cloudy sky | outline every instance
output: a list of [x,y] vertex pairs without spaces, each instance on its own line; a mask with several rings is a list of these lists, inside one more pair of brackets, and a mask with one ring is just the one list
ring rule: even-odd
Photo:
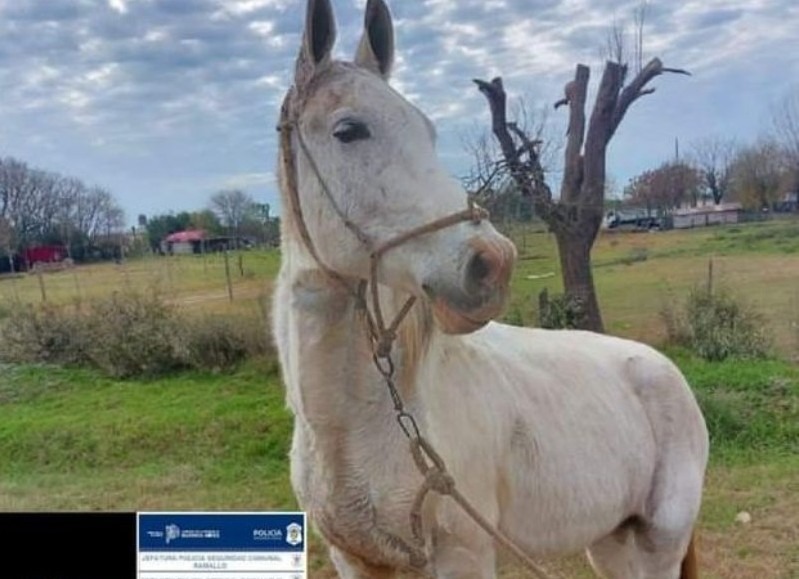
[[[305,0],[0,0],[0,154],[109,187],[126,209],[131,224],[137,215],[204,207],[213,191],[227,187],[241,187],[263,201],[278,205],[274,173],[276,150],[275,122],[280,99],[288,86],[301,31]],[[613,21],[631,21],[637,0],[393,0],[398,60],[393,83],[437,123],[441,160],[454,175],[465,175],[471,162],[462,144],[463,136],[488,123],[486,104],[469,79],[502,75],[512,96],[524,97],[533,109],[556,101],[578,61],[592,66],[594,82],[600,77],[600,48]],[[656,79],[657,93],[634,104],[610,148],[609,171],[619,183],[673,155],[675,137],[687,151],[692,141],[709,134],[751,140],[768,128],[769,106],[799,86],[799,4],[794,0],[650,0],[645,33],[645,56],[660,56],[666,65],[690,69],[693,77],[669,76]],[[349,59],[359,37],[365,0],[334,0],[339,30],[337,56]],[[548,115],[555,134],[562,134],[564,111]]]

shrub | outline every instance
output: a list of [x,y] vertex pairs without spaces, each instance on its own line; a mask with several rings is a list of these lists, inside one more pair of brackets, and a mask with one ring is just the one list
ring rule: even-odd
[[504,316],[502,321],[507,324],[515,326],[523,327],[525,325],[524,321],[524,317],[521,310],[518,306],[514,305]]
[[660,314],[666,326],[667,336],[670,343],[686,347],[702,358],[711,361],[719,361],[729,358],[764,358],[768,356],[771,344],[764,330],[764,322],[761,315],[736,299],[726,291],[722,290],[711,293],[705,288],[695,288],[690,293],[684,305],[678,310],[668,306]]
[[543,328],[552,329],[575,329],[581,327],[585,317],[585,308],[582,300],[578,297],[562,294],[550,298],[545,289],[539,296],[539,326]]
[[4,321],[0,335],[0,357],[3,361],[23,363],[40,362],[67,365],[86,363],[90,338],[89,333],[82,319],[75,313],[70,314],[51,306],[44,305],[37,307],[18,303],[18,307],[12,310]]
[[12,363],[32,363],[36,362],[94,367],[115,378],[150,377],[187,369],[218,372],[230,369],[248,357],[272,355],[271,344],[266,331],[263,316],[238,316],[233,319],[219,315],[196,318],[188,315],[166,302],[157,294],[124,293],[114,295],[79,309],[44,306],[25,306],[13,311],[0,327],[0,361]]
[[192,368],[217,372],[228,369],[250,357],[269,354],[271,344],[266,330],[262,321],[249,317],[238,317],[234,319],[218,315],[189,321],[184,333],[187,362]]
[[181,342],[181,321],[179,313],[175,307],[169,305],[156,294],[145,295],[132,293],[115,294],[110,297],[92,304],[87,322],[92,339],[88,354],[94,364],[111,376],[119,378],[160,375],[186,367],[185,351]]

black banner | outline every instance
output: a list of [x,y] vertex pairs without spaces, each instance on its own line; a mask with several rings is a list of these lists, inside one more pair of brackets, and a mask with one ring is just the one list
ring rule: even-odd
[[137,558],[136,543],[136,513],[100,513],[0,513],[0,576],[4,579],[135,579]]

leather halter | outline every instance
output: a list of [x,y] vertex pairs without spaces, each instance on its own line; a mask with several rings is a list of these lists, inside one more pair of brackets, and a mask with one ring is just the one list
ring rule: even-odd
[[[310,255],[325,274],[348,289],[356,299],[356,303],[366,311],[369,330],[376,356],[383,359],[390,353],[399,326],[416,301],[415,296],[408,299],[390,325],[386,326],[378,297],[379,287],[377,282],[380,259],[389,251],[411,240],[466,221],[478,224],[489,216],[488,212],[467,198],[467,208],[410,230],[379,244],[367,236],[360,227],[349,219],[339,206],[308,147],[300,129],[298,120],[299,114],[291,107],[297,97],[294,86],[287,94],[282,104],[279,127],[283,169],[287,185],[290,209],[302,241]],[[370,278],[358,280],[357,289],[353,287],[347,278],[327,265],[320,257],[306,224],[299,195],[297,169],[292,144],[292,134],[296,134],[300,150],[307,160],[321,187],[324,196],[342,223],[368,251],[370,256]],[[367,286],[371,286],[372,314],[366,306],[365,295]]]

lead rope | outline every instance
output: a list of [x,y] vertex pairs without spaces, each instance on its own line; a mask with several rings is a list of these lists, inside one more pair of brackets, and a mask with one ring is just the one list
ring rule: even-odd
[[[411,455],[424,480],[415,497],[410,514],[410,524],[414,540],[421,549],[425,546],[422,512],[426,496],[432,491],[452,498],[481,528],[501,545],[515,555],[530,572],[540,579],[549,579],[548,575],[525,553],[503,533],[493,525],[460,493],[442,458],[422,434],[415,418],[406,409],[394,377],[396,368],[392,358],[392,351],[399,327],[414,305],[417,298],[411,297],[406,301],[390,325],[386,326],[380,304],[377,279],[377,274],[380,258],[388,251],[410,240],[465,221],[479,222],[488,217],[488,212],[469,201],[467,209],[419,227],[393,238],[371,253],[370,280],[360,280],[356,289],[342,276],[321,260],[306,226],[300,203],[293,159],[286,153],[291,151],[291,133],[296,123],[288,120],[289,92],[281,110],[281,124],[277,127],[280,132],[291,209],[301,237],[307,249],[324,273],[344,286],[354,297],[359,311],[363,312],[366,330],[371,342],[375,367],[385,381],[395,410],[397,423],[409,442]],[[342,221],[368,249],[372,246],[370,240],[339,208],[303,138],[298,127],[296,133],[300,146],[319,182],[325,196]],[[371,286],[372,312],[367,305],[367,286]]]
[[[381,352],[376,346],[373,355],[374,364],[386,383],[394,406],[396,420],[410,444],[410,451],[417,468],[425,479],[415,497],[410,515],[411,528],[414,539],[420,548],[425,546],[422,512],[424,501],[431,490],[445,496],[450,496],[480,527],[503,547],[516,556],[526,569],[539,579],[547,579],[551,577],[512,541],[481,514],[456,487],[455,481],[448,471],[444,460],[422,434],[414,416],[407,411],[394,379],[395,367],[391,354],[393,339],[387,340],[387,351]],[[374,329],[367,312],[367,329],[371,334]],[[385,348],[383,340],[373,338],[373,342]]]

